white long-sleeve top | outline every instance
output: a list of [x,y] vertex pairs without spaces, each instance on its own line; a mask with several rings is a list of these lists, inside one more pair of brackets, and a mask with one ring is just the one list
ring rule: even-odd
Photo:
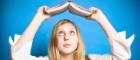
[[[119,37],[108,38],[108,40],[110,44],[112,52],[111,54],[104,55],[90,54],[87,56],[92,60],[129,60],[131,57],[131,52],[130,47],[134,39],[134,33],[132,36],[127,39],[126,38],[126,31],[122,31],[124,32],[118,32]],[[23,44],[19,47],[17,48],[15,48],[15,44],[20,37],[20,35],[15,34],[14,38],[12,41],[11,35],[9,38],[9,42],[11,46],[10,45],[11,49],[11,56],[13,60],[49,60],[48,56],[42,57],[43,56],[39,57],[36,57],[31,55],[30,53],[32,45],[32,42],[27,42]],[[14,40],[14,43],[13,41]]]

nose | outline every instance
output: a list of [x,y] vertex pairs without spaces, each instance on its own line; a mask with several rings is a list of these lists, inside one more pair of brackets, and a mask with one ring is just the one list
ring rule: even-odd
[[67,33],[64,38],[64,42],[65,41],[69,40],[69,35]]

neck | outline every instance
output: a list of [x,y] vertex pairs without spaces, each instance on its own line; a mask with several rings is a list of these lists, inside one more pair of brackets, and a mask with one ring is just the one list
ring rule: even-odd
[[61,59],[64,60],[74,60],[74,58],[73,54],[61,54]]

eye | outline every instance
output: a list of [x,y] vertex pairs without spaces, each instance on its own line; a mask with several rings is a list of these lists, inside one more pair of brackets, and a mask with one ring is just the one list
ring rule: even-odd
[[75,32],[74,31],[70,31],[70,35],[75,35]]
[[63,36],[64,34],[63,30],[62,32],[61,30],[58,34],[59,36]]

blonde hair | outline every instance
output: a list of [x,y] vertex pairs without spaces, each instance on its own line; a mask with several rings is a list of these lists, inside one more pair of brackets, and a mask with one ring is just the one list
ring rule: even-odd
[[76,49],[73,54],[74,56],[74,60],[85,60],[85,54],[83,42],[80,36],[80,32],[79,31],[74,23],[67,19],[64,19],[62,20],[58,23],[57,24],[54,28],[52,32],[50,43],[49,50],[48,51],[49,55],[48,53],[49,57],[49,59],[52,60],[61,60],[61,57],[59,52],[57,48],[57,35],[56,34],[59,26],[60,26],[67,23],[71,23],[75,28],[77,32],[78,40],[78,44]]

